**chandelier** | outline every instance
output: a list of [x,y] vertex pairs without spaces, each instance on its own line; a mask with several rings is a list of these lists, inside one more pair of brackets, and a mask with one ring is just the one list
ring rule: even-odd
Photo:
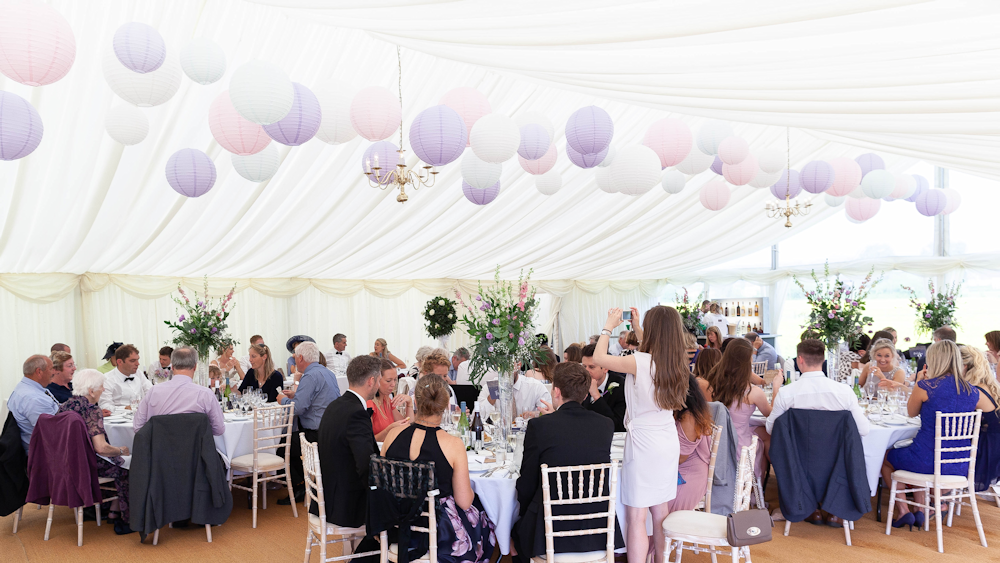
[[807,216],[812,203],[807,203],[801,204],[797,201],[793,206],[790,201],[790,176],[791,172],[790,165],[790,129],[786,126],[786,159],[787,157],[785,200],[784,205],[771,203],[767,203],[765,207],[768,218],[785,218],[785,227],[790,228],[793,226],[791,220],[792,216]]
[[[405,164],[405,150],[403,146],[403,124],[401,116],[400,127],[400,143],[397,152],[399,156],[398,161],[393,168],[390,163],[380,163],[377,153],[373,155],[373,162],[370,158],[365,160],[365,175],[371,187],[383,190],[394,188],[398,189],[397,202],[403,203],[410,199],[405,192],[407,185],[418,191],[421,187],[430,187],[434,185],[437,172],[429,165],[422,166],[422,171],[416,171]],[[402,110],[402,85],[401,54],[400,47],[397,45],[397,58],[399,70],[399,95],[400,107]]]

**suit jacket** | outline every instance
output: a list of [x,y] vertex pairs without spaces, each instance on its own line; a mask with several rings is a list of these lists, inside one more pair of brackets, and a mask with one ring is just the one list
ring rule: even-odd
[[346,391],[343,395],[329,404],[320,422],[317,445],[322,472],[327,522],[345,527],[359,527],[365,524],[367,511],[369,485],[370,455],[378,453],[370,415],[355,393]]
[[28,487],[27,462],[27,455],[24,451],[19,428],[12,412],[9,412],[0,437],[0,516],[6,516],[12,513],[25,504]]
[[[583,404],[585,408],[609,418],[614,422],[615,432],[627,432],[624,423],[624,417],[627,409],[624,389],[625,381],[625,377],[615,373],[609,372],[604,395],[595,401],[588,395]],[[609,391],[606,389],[614,383],[618,383],[618,387]]]
[[[610,450],[615,426],[609,418],[589,411],[576,402],[566,402],[554,413],[530,420],[526,430],[520,475],[515,485],[520,506],[520,519],[515,525],[518,552],[529,557],[545,554],[544,520],[540,466],[545,463],[550,467],[606,463],[610,462]],[[554,538],[555,552],[580,552],[605,550],[607,537],[601,535]],[[553,515],[582,514],[606,510],[607,506],[583,505],[553,506]],[[593,528],[605,524],[594,520],[554,522],[554,531]]]

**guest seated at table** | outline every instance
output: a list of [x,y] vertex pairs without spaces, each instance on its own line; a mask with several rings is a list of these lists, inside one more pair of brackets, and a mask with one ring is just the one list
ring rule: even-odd
[[374,351],[368,354],[369,356],[381,359],[387,359],[393,362],[399,369],[406,369],[405,363],[388,351],[387,346],[387,341],[382,338],[377,338],[374,344]]
[[892,333],[884,330],[880,330],[875,332],[871,337],[870,343],[867,348],[867,352],[863,359],[860,362],[862,368],[866,365],[873,363],[874,345],[880,340],[887,340],[894,345]]
[[[808,329],[801,333],[800,338],[800,342],[809,339],[816,339],[820,341],[821,337],[818,332]],[[800,374],[806,371],[798,365],[796,358],[793,358],[793,364],[792,369]],[[825,358],[822,365],[822,371],[825,376],[828,376],[827,361]]]
[[867,356],[874,360],[864,365],[859,378],[859,385],[864,389],[870,376],[876,378],[880,387],[905,387],[906,373],[897,363],[897,356],[895,348],[888,338],[880,338],[871,344]]
[[192,379],[198,360],[198,352],[192,347],[179,347],[174,350],[171,356],[173,371],[172,379],[151,388],[139,405],[133,419],[133,428],[137,433],[152,416],[189,413],[203,413],[208,416],[215,437],[225,434],[225,425],[222,410],[212,390],[194,383]]
[[964,379],[971,385],[977,388],[981,398],[985,397],[990,403],[989,408],[983,408],[977,454],[975,476],[975,487],[977,491],[985,491],[1000,479],[1000,411],[997,407],[1000,402],[1000,385],[990,369],[988,361],[981,351],[970,346],[961,346],[960,350],[965,370]]
[[[381,372],[375,398],[368,402],[368,407],[371,411],[371,418],[376,441],[383,442],[390,431],[399,426],[404,426],[413,420],[413,399],[409,394],[394,395],[397,383],[397,370],[394,364],[388,360],[381,360]],[[403,406],[403,413],[398,409]]]
[[[421,369],[420,378],[410,387],[409,394],[411,398],[415,398],[415,391],[420,380],[429,375],[438,377],[444,381],[447,376],[447,371],[450,363],[446,355],[432,351],[425,356],[421,365]],[[450,405],[458,405],[457,399],[451,386],[446,384],[447,390],[450,396]]]
[[286,342],[286,348],[290,355],[286,362],[286,372],[289,376],[294,378],[297,372],[295,356],[295,350],[298,345],[303,342],[316,342],[313,338],[307,335],[297,335],[289,338]]
[[861,360],[865,358],[867,354],[867,349],[871,341],[870,336],[863,334],[859,334],[848,341],[848,349],[842,352],[838,352],[840,356],[837,364],[838,374],[829,374],[836,379],[842,381],[847,381],[851,380],[851,374],[853,369],[860,369]]
[[[699,353],[701,348],[698,344],[696,336],[686,330],[683,335],[685,346],[685,351],[687,358],[689,369],[693,366]],[[622,355],[625,355],[625,351],[623,351]]]
[[996,373],[996,368],[1000,359],[1000,331],[991,331],[985,334],[985,339],[987,348],[987,352],[986,356],[993,372]]
[[[909,398],[907,408],[909,417],[920,415],[921,427],[909,446],[888,450],[882,470],[882,475],[884,483],[891,483],[891,473],[896,470],[904,470],[924,474],[934,474],[936,419],[936,412],[949,413],[961,413],[992,408],[992,404],[987,396],[963,379],[964,367],[958,346],[951,340],[941,340],[928,347],[926,355],[926,372],[917,373],[917,382]],[[905,503],[897,502],[898,518],[891,524],[897,528],[907,525],[923,526],[926,516],[923,511],[913,514]],[[948,475],[968,475],[968,466],[966,462],[941,464],[941,473]],[[954,452],[942,452],[942,459],[960,457]],[[925,496],[923,492],[915,492],[916,502],[925,502]],[[943,447],[961,447],[963,443],[950,443]]]
[[[933,342],[946,341],[957,342],[957,334],[953,327],[947,326],[943,326],[935,330],[932,334],[932,338]],[[917,359],[917,372],[924,371],[927,359],[925,355]],[[926,379],[927,375],[922,376]]]
[[575,343],[571,344],[564,350],[563,359],[564,362],[580,362],[581,357],[582,345]]
[[[525,432],[523,455],[516,487],[520,519],[514,524],[512,538],[517,553],[513,561],[520,563],[545,554],[545,529],[542,498],[541,465],[546,464],[550,467],[610,463],[611,444],[614,434],[614,425],[610,419],[582,407],[581,402],[587,398],[593,379],[583,365],[575,363],[561,363],[556,367],[553,378],[552,405],[556,410],[551,414],[529,421]],[[606,544],[606,535],[588,535],[573,537],[558,537],[553,540],[556,553],[571,552],[604,551]],[[606,509],[591,504],[555,506],[552,511],[555,516],[596,512]],[[595,521],[554,521],[555,531],[594,528]]]
[[9,397],[7,403],[8,410],[13,414],[20,431],[24,450],[27,455],[31,435],[38,418],[42,414],[55,415],[58,411],[60,404],[52,394],[45,388],[51,383],[53,376],[53,363],[48,357],[41,355],[33,355],[26,360],[23,365],[23,377],[18,383]]
[[[249,347],[247,350],[247,354],[239,359],[239,374],[241,379],[245,377],[247,372],[251,368],[249,354]],[[250,340],[249,345],[251,347],[257,344],[263,344],[265,339],[260,335],[253,335]]]
[[65,403],[73,394],[73,386],[72,382],[74,373],[76,369],[75,363],[72,357],[68,352],[56,351],[51,354],[51,358],[53,365],[53,377],[52,382],[46,387],[60,403]]
[[551,381],[555,366],[558,365],[554,352],[547,346],[540,346],[539,353],[535,359],[532,369],[525,372],[525,376],[547,383]]
[[582,365],[587,371],[590,378],[588,394],[582,403],[585,408],[609,418],[614,422],[615,432],[626,432],[624,421],[627,408],[624,388],[625,378],[619,374],[611,373],[605,368],[598,366],[593,358],[596,347],[594,344],[590,344],[582,349]]
[[102,359],[106,362],[95,369],[105,374],[116,368],[115,365],[114,355],[118,348],[122,346],[124,343],[117,342],[113,342],[107,349],[105,354]]
[[147,377],[153,385],[157,384],[170,379],[171,372],[170,363],[170,356],[173,352],[173,348],[169,346],[164,346],[159,349],[159,355],[157,361],[151,363],[146,370]]
[[766,362],[765,368],[768,370],[774,369],[777,361],[777,353],[773,346],[764,341],[756,332],[748,332],[743,337],[752,344],[754,351],[752,362]]
[[222,371],[218,366],[210,365],[208,369],[209,381],[209,388],[214,389],[218,388],[223,389],[225,385],[222,375]]
[[230,343],[217,350],[218,357],[209,364],[220,368],[223,377],[236,377],[240,370],[239,361],[234,356],[234,346]]
[[62,343],[54,343],[50,348],[50,356],[56,352],[64,352],[71,355],[71,349],[69,345]]
[[114,357],[116,368],[108,372],[104,386],[104,393],[99,402],[102,409],[112,411],[116,408],[132,408],[132,403],[140,401],[152,387],[151,383],[139,369],[140,362],[138,349],[130,344],[126,344],[116,349]]
[[[455,370],[455,380],[457,385],[471,385],[469,377],[471,360],[471,355],[468,349],[464,347],[460,347],[455,352],[452,359]],[[454,364],[455,360],[459,363]]]
[[713,419],[707,403],[693,375],[691,374],[689,384],[685,407],[673,413],[677,430],[680,447],[680,454],[678,470],[683,483],[678,483],[676,497],[667,503],[670,513],[678,510],[693,510],[705,498],[711,451],[711,442]]
[[[538,416],[540,409],[544,409],[552,400],[549,392],[540,380],[521,376],[519,370],[515,369],[514,374],[513,390],[514,416],[521,416],[526,419]],[[477,399],[481,415],[484,419],[495,412],[496,399],[491,395],[488,385],[484,384]]]
[[267,396],[268,402],[273,402],[277,400],[277,396],[284,383],[284,379],[281,373],[274,368],[271,352],[267,345],[260,343],[250,347],[250,367],[238,389],[241,394],[250,389],[261,389]]
[[707,381],[708,374],[712,371],[722,358],[723,354],[719,349],[713,348],[705,348],[699,352],[692,372],[695,376],[701,389],[706,389],[708,384]]
[[[440,493],[436,500],[436,512],[438,536],[437,560],[448,563],[469,562],[488,563],[493,553],[491,538],[494,526],[477,500],[471,486],[465,445],[461,438],[453,436],[440,428],[442,415],[449,403],[448,385],[441,378],[424,376],[416,384],[416,416],[412,424],[395,428],[390,431],[382,447],[382,455],[388,459],[434,463],[437,486]],[[411,551],[411,557],[422,555]]]
[[706,335],[706,341],[704,347],[706,349],[712,349],[721,350],[723,338],[721,332],[717,326],[709,326],[706,330],[705,337]]
[[58,412],[69,411],[76,412],[83,418],[92,441],[94,451],[98,454],[97,463],[98,475],[103,478],[113,478],[117,492],[118,500],[112,502],[107,520],[113,521],[116,534],[129,534],[133,532],[129,525],[129,491],[128,470],[122,466],[124,460],[120,457],[130,455],[128,446],[117,447],[109,444],[104,426],[102,410],[97,403],[104,390],[105,375],[94,369],[85,369],[76,375],[76,383],[72,397],[62,404]]

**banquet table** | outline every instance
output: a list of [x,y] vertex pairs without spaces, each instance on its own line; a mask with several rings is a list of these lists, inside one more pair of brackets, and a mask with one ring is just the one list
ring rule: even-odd
[[[237,417],[227,413],[225,417],[225,433],[221,436],[214,437],[217,450],[226,457],[226,465],[229,466],[229,460],[241,455],[251,454],[253,450],[253,419],[251,415]],[[105,429],[110,444],[116,447],[126,446],[132,450],[135,433],[131,418],[120,422],[114,422],[121,419],[112,418],[105,422]]]

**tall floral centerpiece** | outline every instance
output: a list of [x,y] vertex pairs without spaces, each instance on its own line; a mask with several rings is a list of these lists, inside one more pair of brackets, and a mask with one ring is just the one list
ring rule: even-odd
[[498,373],[499,396],[497,402],[500,418],[497,424],[500,430],[501,444],[506,444],[513,418],[513,387],[515,370],[522,366],[530,367],[532,361],[539,352],[539,344],[534,335],[533,317],[538,305],[534,290],[529,285],[531,270],[526,277],[522,272],[516,284],[500,279],[498,265],[493,286],[484,289],[480,282],[477,295],[470,296],[468,304],[458,290],[455,296],[466,312],[463,320],[473,341],[473,350],[470,362],[470,380],[477,387],[489,371]]
[[442,348],[447,348],[448,336],[454,332],[455,326],[458,320],[455,301],[445,297],[439,296],[431,299],[426,303],[424,313],[425,327],[429,336],[438,339]]
[[865,302],[872,289],[881,281],[882,276],[873,280],[874,268],[870,271],[859,286],[843,281],[838,275],[831,280],[828,261],[824,266],[824,274],[822,282],[814,270],[810,273],[815,286],[810,291],[797,277],[793,277],[796,284],[804,293],[811,309],[807,323],[803,327],[819,334],[820,339],[824,341],[827,351],[829,374],[834,375],[839,373],[837,364],[840,354],[847,344],[858,340],[865,326],[871,326],[874,320],[865,314]]
[[196,291],[193,298],[189,297],[182,287],[178,283],[178,297],[173,298],[174,302],[184,310],[175,321],[169,320],[163,322],[175,331],[171,343],[177,346],[187,346],[197,349],[199,356],[199,360],[194,379],[196,383],[207,386],[209,381],[208,373],[209,355],[211,350],[220,348],[237,342],[227,334],[227,320],[230,314],[235,287],[223,298],[219,300],[208,299],[208,281],[205,277],[204,292],[200,297]]
[[917,314],[917,318],[915,323],[916,331],[920,334],[930,333],[944,326],[957,327],[958,323],[955,315],[957,309],[956,300],[960,294],[961,282],[946,285],[941,292],[936,292],[933,280],[928,280],[928,287],[930,294],[930,298],[926,303],[921,301],[915,291],[907,286],[900,286],[910,293],[910,304]]
[[703,294],[700,294],[694,303],[690,302],[688,290],[683,288],[683,296],[678,296],[675,292],[675,308],[681,316],[684,325],[688,330],[697,334],[703,334],[707,327],[703,322],[703,313],[701,310],[701,303],[703,300]]

